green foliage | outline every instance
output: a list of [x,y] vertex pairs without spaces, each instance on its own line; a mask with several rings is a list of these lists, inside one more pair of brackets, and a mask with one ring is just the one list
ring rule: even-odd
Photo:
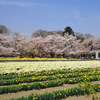
[[[15,86],[0,87],[0,94],[7,93],[15,92],[25,90],[25,91],[28,90],[37,89],[41,89],[49,87],[53,87],[65,84],[72,84],[79,83],[81,81],[85,81],[83,80],[87,77],[77,77],[75,78],[65,78],[53,80],[44,81],[40,82],[28,83],[30,84],[26,83],[23,83],[19,85]],[[98,76],[94,76],[96,75],[92,76],[88,76],[87,79],[89,79],[91,81],[96,81],[100,80],[100,77]]]
[[71,27],[69,27],[69,26],[65,28],[63,34],[64,37],[65,33],[69,35],[71,35],[75,36],[73,31]]
[[[81,86],[83,87],[76,87],[68,89],[61,90],[55,91],[50,93],[48,92],[41,94],[35,94],[33,93],[27,97],[23,97],[16,99],[18,98],[14,99],[8,99],[11,100],[57,100],[67,97],[71,96],[75,96],[78,95],[76,96],[81,95],[85,95],[87,92],[87,90],[83,88],[88,88],[85,86]],[[94,84],[96,85],[92,85],[94,86],[90,88],[92,89],[96,88],[95,92],[96,90],[96,92],[100,92],[100,84]]]
[[92,76],[95,75],[100,75],[100,73],[98,73],[99,71],[94,72],[96,73],[92,73],[90,70],[90,73],[86,72],[82,73],[83,72],[78,73],[80,72],[68,73],[64,73],[67,71],[64,71],[64,72],[60,74],[61,73],[57,74],[59,73],[55,74],[54,72],[54,75],[51,75],[47,76],[49,75],[41,76],[35,76],[27,77],[23,77],[20,75],[14,79],[6,79],[0,80],[0,85],[9,85],[13,84],[26,83],[35,82],[42,81],[51,80],[58,79],[67,78],[71,78],[80,77],[81,75],[81,77],[85,75],[89,76],[92,75]]
[[98,97],[93,97],[92,100],[100,100],[100,97],[96,96]]
[[79,84],[79,85],[81,88],[83,84],[84,86],[86,87],[82,89],[86,90],[85,94],[86,92],[86,95],[90,96],[88,95],[93,94],[96,92],[95,89],[94,89],[92,84],[89,79],[84,79],[84,81],[80,83]]
[[[81,82],[79,85],[79,87],[68,89],[61,90],[52,92],[51,93],[35,94],[34,93],[26,97],[22,97],[17,99],[10,99],[13,100],[56,100],[70,96],[79,95],[86,95],[84,94],[90,95],[91,93],[100,92],[100,84],[95,85],[91,85],[90,81],[99,81],[100,79],[100,72],[99,68],[94,68],[92,69],[83,69],[67,70],[50,71],[46,72],[44,71],[40,72],[24,73],[16,74],[12,75],[12,78],[10,73],[10,75],[8,75],[9,79],[7,80],[6,81],[7,75],[2,75],[0,76],[4,78],[3,81],[2,79],[0,84],[10,84],[14,83],[14,84],[18,83],[19,85],[14,86],[10,86],[0,87],[0,94],[15,92],[21,91],[25,90],[24,91],[35,89],[41,89],[51,87],[53,87],[65,84],[73,84]],[[31,79],[35,82],[33,83],[29,83],[31,82],[30,80]],[[17,76],[16,79],[12,79],[16,76]],[[36,82],[36,81],[40,81],[41,82]],[[95,97],[92,98],[95,100]],[[20,81],[20,85],[19,83]],[[45,80],[47,81],[44,81]],[[26,83],[23,83],[24,82]]]
[[[6,75],[2,75],[1,74],[0,79],[3,78],[5,79],[0,80],[0,85],[5,85],[9,84],[7,85],[14,84],[18,84],[20,85],[12,86],[14,85],[10,86],[0,87],[0,94],[7,93],[15,92],[25,90],[40,89],[44,88],[57,86],[65,84],[71,84],[80,83],[78,82],[83,81],[84,83],[85,78],[87,81],[87,79],[91,81],[99,81],[100,79],[100,72],[99,68],[94,68],[92,69],[82,69],[66,70],[51,71],[45,72],[46,71],[42,72],[38,72],[26,73],[14,74],[13,76],[13,73],[11,78],[11,74]],[[6,80],[7,76],[12,79]],[[12,78],[16,77],[14,76],[18,76],[14,79],[13,80]],[[28,77],[26,76],[30,76],[33,75],[32,77]],[[35,83],[30,83],[30,82],[34,82]],[[42,76],[39,76],[40,75]],[[46,76],[43,76],[44,75]],[[41,82],[38,82],[39,81]]]
[[[13,73],[11,78],[11,74],[8,74],[9,79],[7,81],[7,75],[0,75],[0,79],[3,78],[0,83],[1,85],[4,84],[18,84],[20,85],[13,85],[0,87],[0,94],[16,92],[21,91],[25,91],[35,89],[41,89],[51,87],[59,86],[65,84],[75,84],[81,82],[79,85],[79,87],[68,89],[61,90],[52,92],[51,93],[35,94],[34,93],[26,97],[22,97],[17,99],[10,99],[13,100],[58,100],[62,98],[69,97],[67,96],[82,95],[86,95],[84,94],[90,95],[91,93],[100,92],[100,84],[93,85],[92,86],[90,82],[93,81],[100,81],[100,69],[98,68],[92,68],[94,69],[89,68],[87,69],[83,69],[65,70],[51,71],[45,72],[47,71],[37,72],[26,73],[14,74],[13,76]],[[33,81],[33,83],[29,83],[32,82],[31,80],[31,78]],[[15,76],[15,80],[14,78]],[[41,82],[38,82],[39,81]],[[19,83],[20,81],[20,84]]]
[[[89,79],[85,79],[84,81],[79,83],[79,85],[78,83],[79,87],[83,88],[84,91],[85,89],[85,94],[89,97],[91,94],[92,96],[92,100],[100,100],[100,98],[99,97],[95,97],[95,95],[98,89],[96,88],[98,87],[96,87],[91,83]],[[84,84],[85,87],[83,87]],[[97,83],[97,85],[98,85],[98,84]]]
[[[41,76],[46,75],[46,76],[58,74],[71,74],[74,73],[72,74],[76,73],[74,74],[78,73],[79,73],[79,74],[84,72],[85,73],[83,74],[87,74],[85,72],[89,73],[91,73],[90,76],[92,73],[92,71],[94,75],[94,73],[98,73],[99,75],[100,68],[87,68],[85,69],[77,69],[69,70],[71,69],[65,70],[66,69],[60,70],[56,70],[46,71],[36,72],[32,72],[20,73],[16,73],[2,74],[0,76],[0,80],[8,79],[6,80],[11,79],[19,78],[23,78],[26,77],[24,78],[29,77],[33,76],[33,77],[37,76]],[[69,76],[70,76],[71,75],[69,75]]]

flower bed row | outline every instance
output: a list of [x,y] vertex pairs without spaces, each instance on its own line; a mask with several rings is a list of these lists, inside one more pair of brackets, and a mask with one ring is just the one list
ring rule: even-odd
[[[33,93],[26,97],[24,97],[13,99],[8,99],[11,100],[57,100],[71,96],[82,95],[88,94],[90,91],[86,88],[88,87],[82,86],[84,87],[76,87],[68,89],[61,90],[55,91],[54,91],[50,93],[46,92],[48,93],[38,94]],[[96,92],[100,92],[100,84],[96,84],[91,87],[91,88],[95,90]]]
[[36,76],[40,76],[47,75],[45,76],[59,74],[72,73],[77,73],[88,72],[92,73],[90,72],[95,73],[98,71],[100,74],[100,68],[87,68],[85,69],[77,69],[69,70],[71,69],[67,70],[55,70],[49,71],[35,72],[21,73],[11,73],[3,75],[1,73],[0,77],[0,81],[1,79],[5,79],[9,80],[8,79],[18,78],[21,77],[19,78],[23,77],[21,78],[26,77]]
[[78,73],[70,73],[62,74],[58,74],[47,76],[41,76],[33,77],[29,77],[19,78],[21,77],[18,78],[6,80],[0,80],[0,85],[9,85],[22,83],[26,83],[35,82],[42,81],[51,80],[65,78],[74,78],[72,77],[76,78],[75,77],[87,76],[100,75],[100,71],[95,71],[97,72],[92,73],[94,72],[90,72],[86,73],[88,72],[81,73],[77,72]]
[[53,87],[65,84],[73,84],[78,83],[85,80],[86,79],[90,81],[100,81],[100,76],[99,75],[97,76],[93,76],[83,77],[69,78],[65,78],[53,80],[45,81],[41,82],[37,82],[26,84],[28,83],[23,83],[19,85],[15,86],[0,87],[0,94],[8,93],[20,91],[25,90],[25,91],[35,89],[41,89],[49,87]]
[[31,60],[35,61],[33,60],[81,60],[83,59],[73,58],[36,58],[38,57],[34,58],[25,58],[13,57],[5,57],[7,58],[3,57],[0,57],[0,61],[11,61],[12,60],[19,61],[17,60],[22,61]]
[[0,70],[1,75],[5,74],[16,73],[21,73],[34,72],[32,71],[36,72],[40,72],[45,70],[46,71],[56,70],[61,69],[59,70],[68,69],[66,70],[71,69],[76,69],[91,68],[97,68],[99,67],[100,69],[100,62],[98,61],[56,61],[52,62],[54,61],[49,61],[45,62],[41,61],[43,62],[10,62],[4,63],[6,62],[0,63],[0,68],[1,72]]

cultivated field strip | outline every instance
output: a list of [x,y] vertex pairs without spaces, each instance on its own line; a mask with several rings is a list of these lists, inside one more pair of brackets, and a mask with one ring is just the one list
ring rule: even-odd
[[42,81],[51,80],[58,79],[67,78],[65,79],[69,78],[82,77],[89,76],[93,75],[92,76],[100,75],[100,70],[99,72],[100,68],[96,68],[92,69],[91,70],[89,69],[83,69],[75,70],[77,69],[71,70],[62,70],[54,71],[50,72],[52,71],[48,72],[43,72],[37,73],[39,72],[35,73],[20,73],[17,75],[10,75],[10,78],[9,75],[1,75],[0,78],[0,85],[9,85],[22,83],[26,83],[35,82]]
[[[59,86],[65,84],[74,84],[78,83],[82,81],[84,81],[84,79],[88,79],[90,81],[100,81],[100,72],[99,70],[100,68],[96,68],[92,69],[87,69],[87,72],[86,69],[75,70],[64,70],[64,72],[66,71],[66,73],[62,74],[64,73],[61,74],[62,73],[58,74],[59,73],[55,74],[55,72],[53,75],[49,76],[42,76],[30,77],[32,78],[28,77],[20,78],[20,77],[18,78],[6,80],[4,79],[0,80],[1,81],[0,84],[1,85],[0,88],[0,94],[9,93],[21,91],[25,90],[24,91],[35,89],[41,89],[51,87]],[[61,71],[59,70],[59,72],[63,72]],[[2,86],[2,85],[6,85],[6,86]],[[7,86],[8,84],[10,86]],[[80,72],[77,72],[78,71]],[[73,73],[74,72],[76,73]],[[19,85],[16,85],[17,84]]]
[[[5,94],[10,93],[8,94],[12,93],[24,91],[41,90],[41,89],[54,88],[58,86],[68,85],[80,84],[78,83],[84,82],[85,79],[88,82],[100,82],[100,67],[96,65],[96,68],[94,65],[94,67],[90,65],[88,68],[84,67],[79,68],[79,66],[75,68],[70,68],[66,69],[66,68],[54,70],[53,69],[51,70],[32,71],[26,71],[28,72],[22,71],[20,73],[20,71],[16,73],[14,70],[10,72],[6,73],[7,72],[3,73],[1,71],[0,76],[0,94],[4,95]],[[82,95],[88,92],[89,92],[87,88],[87,91],[85,86],[81,87],[77,87],[69,89],[65,88],[64,90],[59,89],[59,90],[52,92],[45,93],[39,94],[33,93],[26,97],[22,97],[17,99],[11,99],[14,100],[57,100],[65,97],[77,95]],[[100,92],[100,84],[92,85],[94,86],[90,88],[96,89],[95,90],[96,92]],[[20,70],[20,68],[15,67],[15,69]],[[94,61],[91,62],[93,65]],[[83,64],[79,65],[82,66],[82,65]],[[0,67],[2,67],[1,65]],[[5,67],[4,65],[3,67]],[[96,63],[94,64],[95,65]],[[45,68],[46,70],[46,67]],[[47,98],[48,97],[50,98]],[[50,99],[51,98],[53,99]]]
[[[8,100],[59,100],[63,98],[67,98],[66,97],[68,98],[70,96],[77,96],[84,95],[90,91],[84,86],[81,87],[77,87],[66,89],[66,88],[62,90],[55,91],[51,92],[47,92],[40,94],[33,93],[26,97],[22,97],[13,99],[14,98]],[[100,92],[100,84],[94,84],[96,85],[92,85],[92,90],[93,88],[96,92]]]
[[35,76],[42,76],[46,75],[46,76],[50,75],[61,74],[66,74],[75,73],[88,72],[86,73],[90,72],[95,73],[93,72],[97,71],[95,72],[100,71],[100,68],[85,68],[83,69],[74,69],[72,70],[68,69],[58,70],[60,69],[56,70],[47,71],[35,72],[30,71],[32,72],[28,72],[22,73],[24,72],[18,73],[10,73],[0,74],[0,79],[11,79],[19,77],[21,78]]
[[55,62],[49,61],[45,62],[41,61],[43,62],[6,62],[6,63],[4,62],[0,63],[0,74],[15,73],[22,73],[34,71],[35,72],[46,71],[55,70],[70,69],[74,69],[81,68],[79,69],[86,68],[95,68],[100,67],[100,61],[53,61]]

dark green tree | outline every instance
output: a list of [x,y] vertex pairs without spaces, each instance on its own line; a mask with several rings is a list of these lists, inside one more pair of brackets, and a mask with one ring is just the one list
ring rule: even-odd
[[65,28],[63,32],[63,37],[66,33],[67,34],[75,36],[74,33],[74,32],[71,27],[69,27],[69,26]]

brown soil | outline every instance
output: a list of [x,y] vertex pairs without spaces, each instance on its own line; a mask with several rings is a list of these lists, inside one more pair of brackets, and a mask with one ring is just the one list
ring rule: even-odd
[[35,89],[27,91],[23,91],[15,93],[9,93],[0,95],[0,100],[4,100],[7,99],[20,97],[24,96],[28,96],[30,94],[34,92],[35,93],[39,93],[50,92],[63,89],[68,88],[74,87],[78,85],[75,84],[75,85],[64,84],[63,86],[60,86],[48,88],[44,89],[36,90]]
[[[4,100],[14,98],[22,97],[23,96],[27,96],[32,93],[39,93],[50,92],[59,90],[67,88],[72,88],[78,86],[77,84],[72,85],[74,84],[63,84],[65,85],[55,87],[47,88],[38,90],[34,89],[33,90],[23,91],[15,93],[11,93],[1,94],[0,96],[0,100]],[[100,83],[100,81],[96,81],[94,82],[93,83],[93,84]],[[86,100],[88,99],[73,99],[75,100]],[[68,98],[66,99],[62,99],[65,100],[74,100],[72,99],[68,99]],[[74,97],[69,97],[69,98],[73,98]],[[83,96],[82,96],[83,98],[85,97]],[[79,97],[81,97],[80,95]],[[75,98],[77,98],[76,96]]]
[[[92,97],[93,99],[93,95],[88,96],[84,95],[86,96],[75,96],[69,97],[65,99],[61,99],[64,100],[92,100]],[[100,93],[99,93],[95,95],[94,94],[95,97],[99,97],[100,98]],[[100,100],[100,99],[97,99],[95,100]]]

